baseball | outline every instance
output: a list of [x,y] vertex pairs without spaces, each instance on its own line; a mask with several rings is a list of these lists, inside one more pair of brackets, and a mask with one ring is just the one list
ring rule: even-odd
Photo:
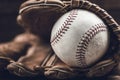
[[80,9],[75,9],[66,13],[61,17],[58,20],[53,27],[51,34],[51,45],[56,55],[65,63],[72,67],[77,67],[84,68],[88,67],[93,64],[101,58],[106,52],[108,48],[109,42],[109,35],[108,30],[106,25],[98,16],[91,12],[86,10]]

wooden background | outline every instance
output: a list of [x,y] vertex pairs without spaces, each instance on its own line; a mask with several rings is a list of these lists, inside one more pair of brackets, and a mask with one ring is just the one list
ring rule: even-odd
[[[18,14],[18,10],[21,3],[25,1],[26,0],[0,0],[0,42],[5,42],[10,40],[13,39],[14,36],[24,31],[22,29],[21,27],[17,25],[16,21],[16,17]],[[108,11],[108,13],[112,15],[117,22],[120,23],[120,0],[88,0],[97,4],[103,8]],[[37,77],[35,78],[21,78],[13,75],[6,71],[1,71],[0,74],[0,80],[40,80],[39,76],[38,79]]]

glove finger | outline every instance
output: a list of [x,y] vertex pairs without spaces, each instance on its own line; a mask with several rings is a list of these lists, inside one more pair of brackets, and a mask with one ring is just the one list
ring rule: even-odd
[[36,72],[28,68],[21,63],[14,62],[14,63],[9,64],[7,67],[7,68],[9,71],[10,72],[18,76],[24,77],[24,76],[28,77],[26,76],[34,76],[38,74],[38,72]]
[[53,67],[44,73],[46,77],[47,76],[49,78],[60,79],[64,79],[73,78],[77,76],[79,75],[77,74],[76,73],[72,71],[73,70],[66,67],[62,66],[64,67],[59,66],[55,66]]
[[120,80],[120,76],[118,75],[114,75],[107,78],[109,79],[106,80]]
[[24,56],[20,58],[19,59],[17,62],[14,62],[8,65],[7,68],[10,72],[16,75],[21,76],[29,76],[29,77],[38,75],[38,73],[42,74],[43,73],[39,71],[39,72],[33,68],[36,66],[41,66],[41,65],[43,61],[49,53],[50,50],[51,52],[51,48],[47,46],[48,47],[45,46],[41,48],[40,46],[34,46],[30,48],[27,54],[27,55]]
[[67,65],[63,62],[54,54],[50,57],[50,58],[45,65],[46,66],[50,66],[51,67],[46,67],[45,70],[45,72],[44,73],[47,78],[54,79],[64,79],[75,78],[77,76],[84,76],[82,75],[81,75],[76,71],[72,68]]
[[65,7],[65,5],[59,0],[29,0],[25,2],[21,5],[19,12],[19,14],[17,19],[18,25],[19,23],[22,27],[23,26],[24,29],[28,31],[29,29],[29,31],[38,35],[42,37],[44,40],[45,41],[49,42],[50,37],[51,29],[56,21],[65,11],[63,7]]
[[5,68],[6,68],[6,66],[10,63],[15,61],[19,59],[19,57],[20,57],[25,54],[22,54],[28,49],[29,45],[23,42],[13,41],[9,42],[0,44],[0,70],[1,70]]
[[10,58],[1,56],[0,57],[0,70],[5,69],[6,69],[6,66],[12,62],[13,62],[15,61]]

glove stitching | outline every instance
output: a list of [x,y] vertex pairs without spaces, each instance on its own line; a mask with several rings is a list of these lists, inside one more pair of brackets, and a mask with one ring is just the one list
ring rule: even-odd
[[56,4],[51,4],[45,3],[47,4],[41,3],[43,4],[38,3],[40,4],[37,3],[35,6],[35,4],[33,5],[27,6],[21,9],[20,8],[19,14],[20,14],[26,10],[31,8],[32,9],[34,7],[38,7],[36,6],[40,7],[41,5],[41,7],[46,6],[53,6],[63,8],[64,6]]

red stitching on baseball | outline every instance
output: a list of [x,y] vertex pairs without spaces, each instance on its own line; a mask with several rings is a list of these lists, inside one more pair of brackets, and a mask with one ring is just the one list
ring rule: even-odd
[[51,41],[51,44],[54,45],[56,43],[62,38],[63,34],[65,34],[66,30],[67,32],[68,30],[69,29],[72,22],[74,21],[78,14],[77,15],[78,10],[74,10],[72,11],[71,11],[69,15],[64,22],[61,27]]
[[89,29],[82,37],[80,41],[77,46],[76,53],[76,58],[77,60],[75,61],[79,61],[77,63],[82,67],[87,67],[87,65],[85,59],[85,54],[89,44],[90,40],[98,33],[102,31],[106,31],[107,30],[105,25],[101,23],[102,24],[98,24]]

